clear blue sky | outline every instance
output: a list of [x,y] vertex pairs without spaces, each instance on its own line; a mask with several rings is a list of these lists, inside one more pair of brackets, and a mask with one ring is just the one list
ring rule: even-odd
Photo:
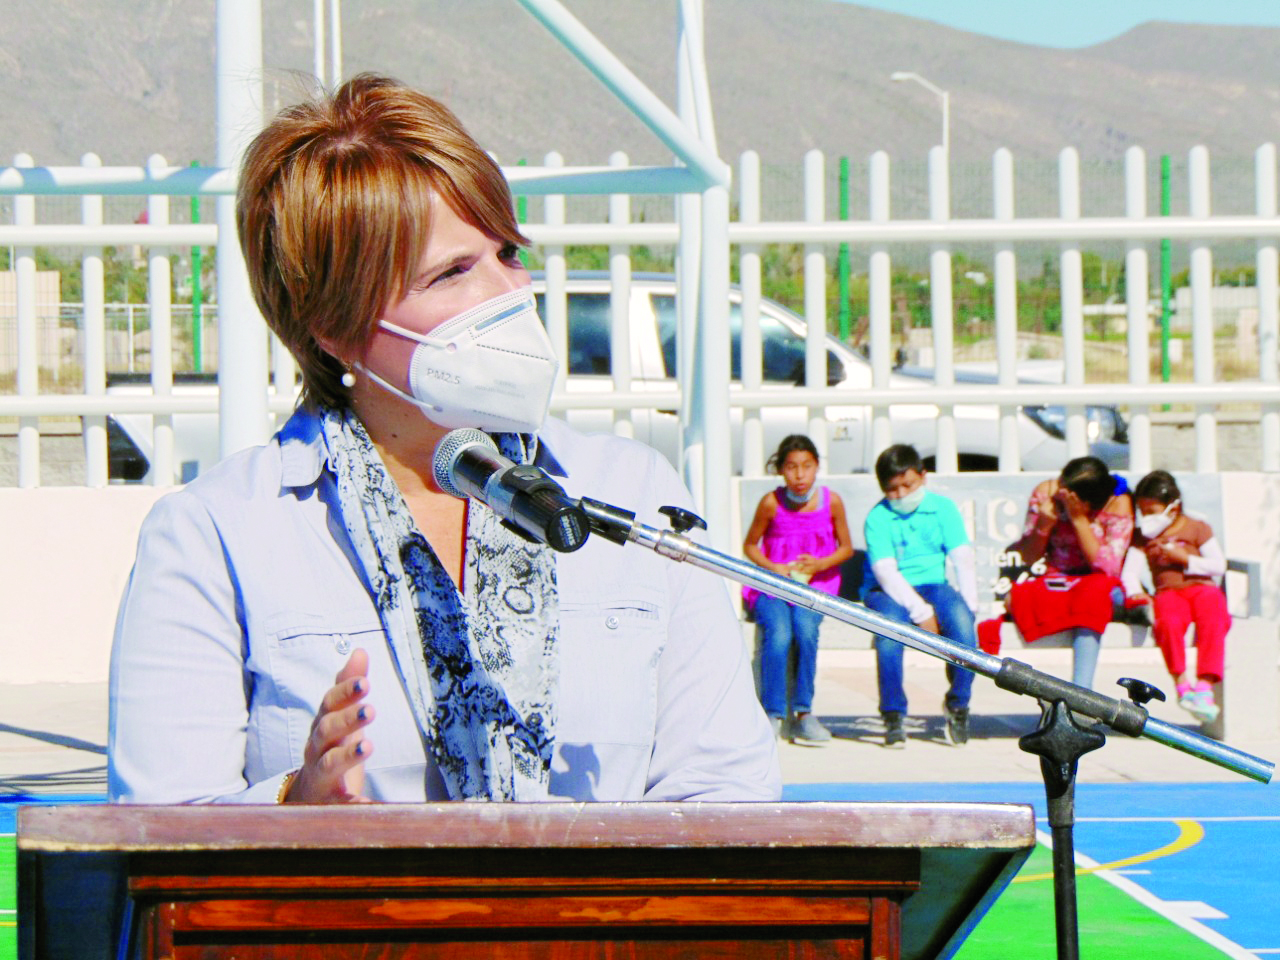
[[1142,22],[1153,20],[1225,25],[1280,26],[1280,0],[844,0],[859,5],[907,15],[974,32],[1024,43],[1065,48],[1086,46],[1109,40]]

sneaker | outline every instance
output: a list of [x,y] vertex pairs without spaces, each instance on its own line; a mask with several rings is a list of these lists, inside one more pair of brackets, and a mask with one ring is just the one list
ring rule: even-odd
[[797,715],[796,722],[793,727],[791,739],[795,742],[814,744],[823,744],[831,740],[832,736],[828,729],[823,726],[811,712]]
[[783,717],[779,716],[769,716],[769,720],[773,733],[775,737],[781,737],[782,735],[785,721]]
[[1188,691],[1179,697],[1179,705],[1188,711],[1202,723],[1210,723],[1217,719],[1220,714],[1220,707],[1216,704],[1211,686],[1204,684]]
[[906,738],[903,723],[903,714],[895,712],[884,713],[885,737],[884,743],[887,748],[898,749],[904,748]]
[[945,738],[947,742],[955,746],[961,746],[967,743],[969,738],[969,710],[966,706],[959,708],[946,708]]

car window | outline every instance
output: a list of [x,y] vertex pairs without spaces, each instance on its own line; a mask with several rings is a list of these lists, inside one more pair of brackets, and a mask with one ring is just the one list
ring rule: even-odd
[[[610,298],[607,293],[591,293],[573,292],[568,295],[568,373],[578,375],[611,375],[610,331],[611,325]],[[539,292],[536,296],[538,314],[546,325],[545,295]]]
[[[803,383],[805,365],[805,341],[775,317],[762,313],[759,318],[762,341],[762,376],[765,383]],[[677,321],[674,295],[654,294],[651,299],[657,320],[665,371],[668,377],[676,377],[676,337]],[[729,318],[731,338],[731,379],[736,383],[741,381],[741,346],[742,312],[740,303],[731,303]],[[844,378],[844,367],[839,357],[828,351],[828,383],[837,383]]]

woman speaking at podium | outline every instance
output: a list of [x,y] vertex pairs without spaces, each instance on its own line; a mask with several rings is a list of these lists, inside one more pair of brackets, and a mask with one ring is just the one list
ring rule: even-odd
[[432,478],[432,456],[442,436],[458,426],[484,429],[510,461],[539,465],[573,497],[587,496],[635,511],[642,522],[663,526],[659,505],[691,506],[688,494],[667,462],[643,445],[613,436],[585,436],[546,416],[558,366],[533,302],[508,186],[497,166],[442,104],[386,78],[362,74],[325,98],[286,109],[251,143],[238,181],[237,224],[253,294],[268,324],[301,365],[302,393],[298,409],[268,445],[241,452],[157,503],[144,524],[118,618],[111,664],[109,786],[113,800],[138,803],[490,800],[774,800],[781,792],[775,741],[754,693],[743,639],[723,582],[710,574],[596,537],[573,553],[558,553],[513,534],[485,505],[444,494]]

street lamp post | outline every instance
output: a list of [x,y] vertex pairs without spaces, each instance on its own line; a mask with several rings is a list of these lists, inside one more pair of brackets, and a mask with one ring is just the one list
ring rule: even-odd
[[949,157],[949,93],[915,72],[898,71],[891,74],[890,79],[894,81],[913,81],[921,85],[939,97],[942,105],[942,146],[945,154]]
[[328,72],[328,83],[326,79],[325,50],[326,27],[325,18],[326,0],[313,0],[314,44],[313,43],[314,73],[319,87],[335,89],[342,83],[341,0],[328,0],[328,26],[330,62]]

